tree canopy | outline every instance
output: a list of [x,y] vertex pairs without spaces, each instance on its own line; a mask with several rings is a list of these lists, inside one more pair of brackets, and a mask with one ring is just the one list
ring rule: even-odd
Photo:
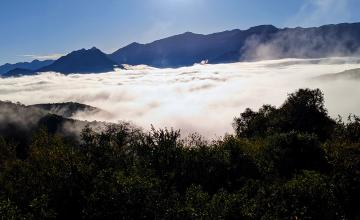
[[280,107],[265,105],[257,111],[247,109],[233,120],[234,135],[229,134],[216,140],[209,141],[195,134],[183,139],[178,130],[153,128],[148,132],[127,123],[112,124],[99,131],[95,130],[88,126],[83,129],[80,137],[65,136],[54,131],[61,118],[53,116],[40,121],[41,126],[32,126],[31,138],[24,141],[17,141],[17,137],[21,137],[23,130],[16,130],[16,134],[0,132],[0,203],[0,219],[204,219],[360,219],[360,187],[360,119],[352,114],[347,121],[330,118],[324,104],[324,96],[320,90],[301,89],[290,95]]

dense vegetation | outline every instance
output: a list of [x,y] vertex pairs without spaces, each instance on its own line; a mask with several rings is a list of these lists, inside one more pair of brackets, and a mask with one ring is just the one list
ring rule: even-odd
[[76,115],[76,114],[80,112],[85,113],[97,113],[103,111],[99,109],[88,105],[87,105],[74,102],[66,102],[62,103],[54,103],[40,104],[32,105],[29,107],[34,107],[49,112],[49,113],[59,115],[65,117],[72,117]]
[[150,132],[145,132],[140,129],[125,123],[108,126],[103,132],[96,132],[89,127],[84,129],[79,140],[66,138],[48,130],[46,126],[33,132],[31,141],[18,143],[16,139],[8,135],[0,140],[0,219],[360,219],[360,118],[351,115],[346,122],[340,119],[334,120],[329,117],[324,106],[323,93],[319,90],[301,89],[289,96],[283,105],[278,108],[266,104],[257,111],[247,109],[234,120],[235,135],[227,135],[219,140],[207,141],[195,134],[185,139],[180,137],[179,131],[171,129],[154,129]]

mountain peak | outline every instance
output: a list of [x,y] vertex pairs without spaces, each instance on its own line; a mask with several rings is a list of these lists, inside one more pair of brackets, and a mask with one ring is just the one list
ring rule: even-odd
[[[189,66],[195,63],[199,63],[203,60],[209,60],[210,63],[219,63],[236,62],[246,60],[257,60],[273,58],[304,58],[325,57],[337,55],[346,56],[360,54],[360,26],[357,22],[350,24],[338,24],[312,28],[278,28],[269,24],[252,27],[246,30],[233,30],[215,33],[206,35],[187,32],[165,38],[146,44],[134,44],[121,48],[110,55],[111,59],[120,64],[140,65],[143,64],[156,67],[174,67]],[[271,44],[280,52],[275,54],[256,54],[257,47],[262,44]],[[253,39],[257,40],[255,44],[251,43]],[[322,37],[324,36],[334,36],[332,37]],[[316,48],[312,45],[318,45]]]
[[50,71],[57,72],[65,74],[78,73],[96,73],[113,71],[117,64],[108,58],[108,56],[96,47],[92,47],[91,49],[81,49],[70,53],[56,60],[53,64],[39,70],[41,72],[46,72]]
[[[207,59],[211,63],[236,62],[246,60],[258,60],[271,58],[275,59],[280,58],[317,58],[337,55],[341,56],[360,55],[360,23],[344,23],[342,24],[325,25],[320,27],[302,28],[278,28],[272,25],[260,25],[252,27],[246,30],[235,29],[211,34],[198,34],[188,31],[180,34],[157,40],[153,42],[145,44],[134,42],[108,55],[104,53],[96,47],[74,51],[60,58],[51,65],[47,65],[45,69],[41,61],[34,60],[32,66],[27,63],[20,63],[16,65],[6,65],[0,66],[0,74],[5,73],[17,67],[22,69],[37,70],[42,72],[47,71],[53,71],[63,73],[88,73],[112,71],[115,65],[123,64],[136,65],[145,65],[157,67],[174,67],[189,66]],[[279,53],[266,55],[254,53],[257,46],[262,44],[266,45],[270,44],[276,48]],[[257,40],[255,44],[251,43],[253,39]],[[34,68],[35,64],[43,67]],[[324,36],[334,36],[332,37],[322,37]]]
[[273,31],[278,30],[278,28],[272,25],[257,25],[259,26],[255,26],[248,29],[247,31],[255,32],[264,31]]
[[87,49],[84,48],[70,52],[68,55],[80,54],[84,54],[95,53],[103,54],[103,52],[97,48],[95,47],[91,47],[93,48]]
[[98,48],[94,46],[95,47],[93,47],[90,49],[88,50],[100,50]]
[[132,42],[132,43],[127,46],[140,46],[141,44],[137,42]]

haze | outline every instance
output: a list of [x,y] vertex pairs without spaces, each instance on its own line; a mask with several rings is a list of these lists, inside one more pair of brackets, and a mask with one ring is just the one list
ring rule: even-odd
[[313,60],[286,59],[282,60],[212,65],[197,65],[176,69],[158,69],[145,66],[132,67],[127,70],[118,70],[110,73],[80,75],[76,74],[66,76],[56,73],[46,73],[39,75],[0,79],[0,100],[18,101],[25,104],[49,103],[73,101],[91,105],[103,109],[111,114],[85,115],[78,114],[75,118],[83,120],[98,120],[115,122],[125,120],[130,121],[141,127],[149,128],[151,124],[157,127],[173,127],[187,133],[196,131],[207,137],[216,137],[232,131],[231,124],[233,117],[237,116],[247,107],[256,109],[265,104],[280,105],[288,94],[299,88],[319,88],[323,90],[327,107],[331,116],[335,117],[339,114],[345,117],[351,113],[360,114],[360,100],[357,96],[360,90],[358,81],[350,80],[322,81],[311,79],[322,74],[335,73],[350,69],[360,68],[360,60],[353,58],[334,58]]

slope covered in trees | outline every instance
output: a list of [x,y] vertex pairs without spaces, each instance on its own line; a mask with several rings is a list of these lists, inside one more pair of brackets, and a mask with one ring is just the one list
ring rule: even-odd
[[69,141],[60,134],[51,134],[45,129],[37,129],[32,137],[24,157],[19,157],[17,150],[19,146],[15,139],[0,138],[0,216],[4,219],[359,219],[360,189],[360,118],[352,116],[345,122],[340,119],[335,120],[329,117],[325,108],[321,90],[300,89],[289,96],[282,106],[277,108],[266,104],[257,111],[247,109],[236,118],[233,123],[235,134],[226,136],[217,140],[207,141],[195,134],[181,139],[179,131],[171,129],[153,129],[147,132],[127,124],[110,125],[103,131],[97,132],[88,127],[83,130],[80,140]]
[[39,104],[31,105],[31,107],[33,107],[41,109],[53,114],[59,115],[67,118],[72,117],[79,113],[82,113],[87,114],[85,113],[92,114],[102,112],[102,110],[95,107],[79,103],[73,102],[66,102],[64,103],[53,103]]

